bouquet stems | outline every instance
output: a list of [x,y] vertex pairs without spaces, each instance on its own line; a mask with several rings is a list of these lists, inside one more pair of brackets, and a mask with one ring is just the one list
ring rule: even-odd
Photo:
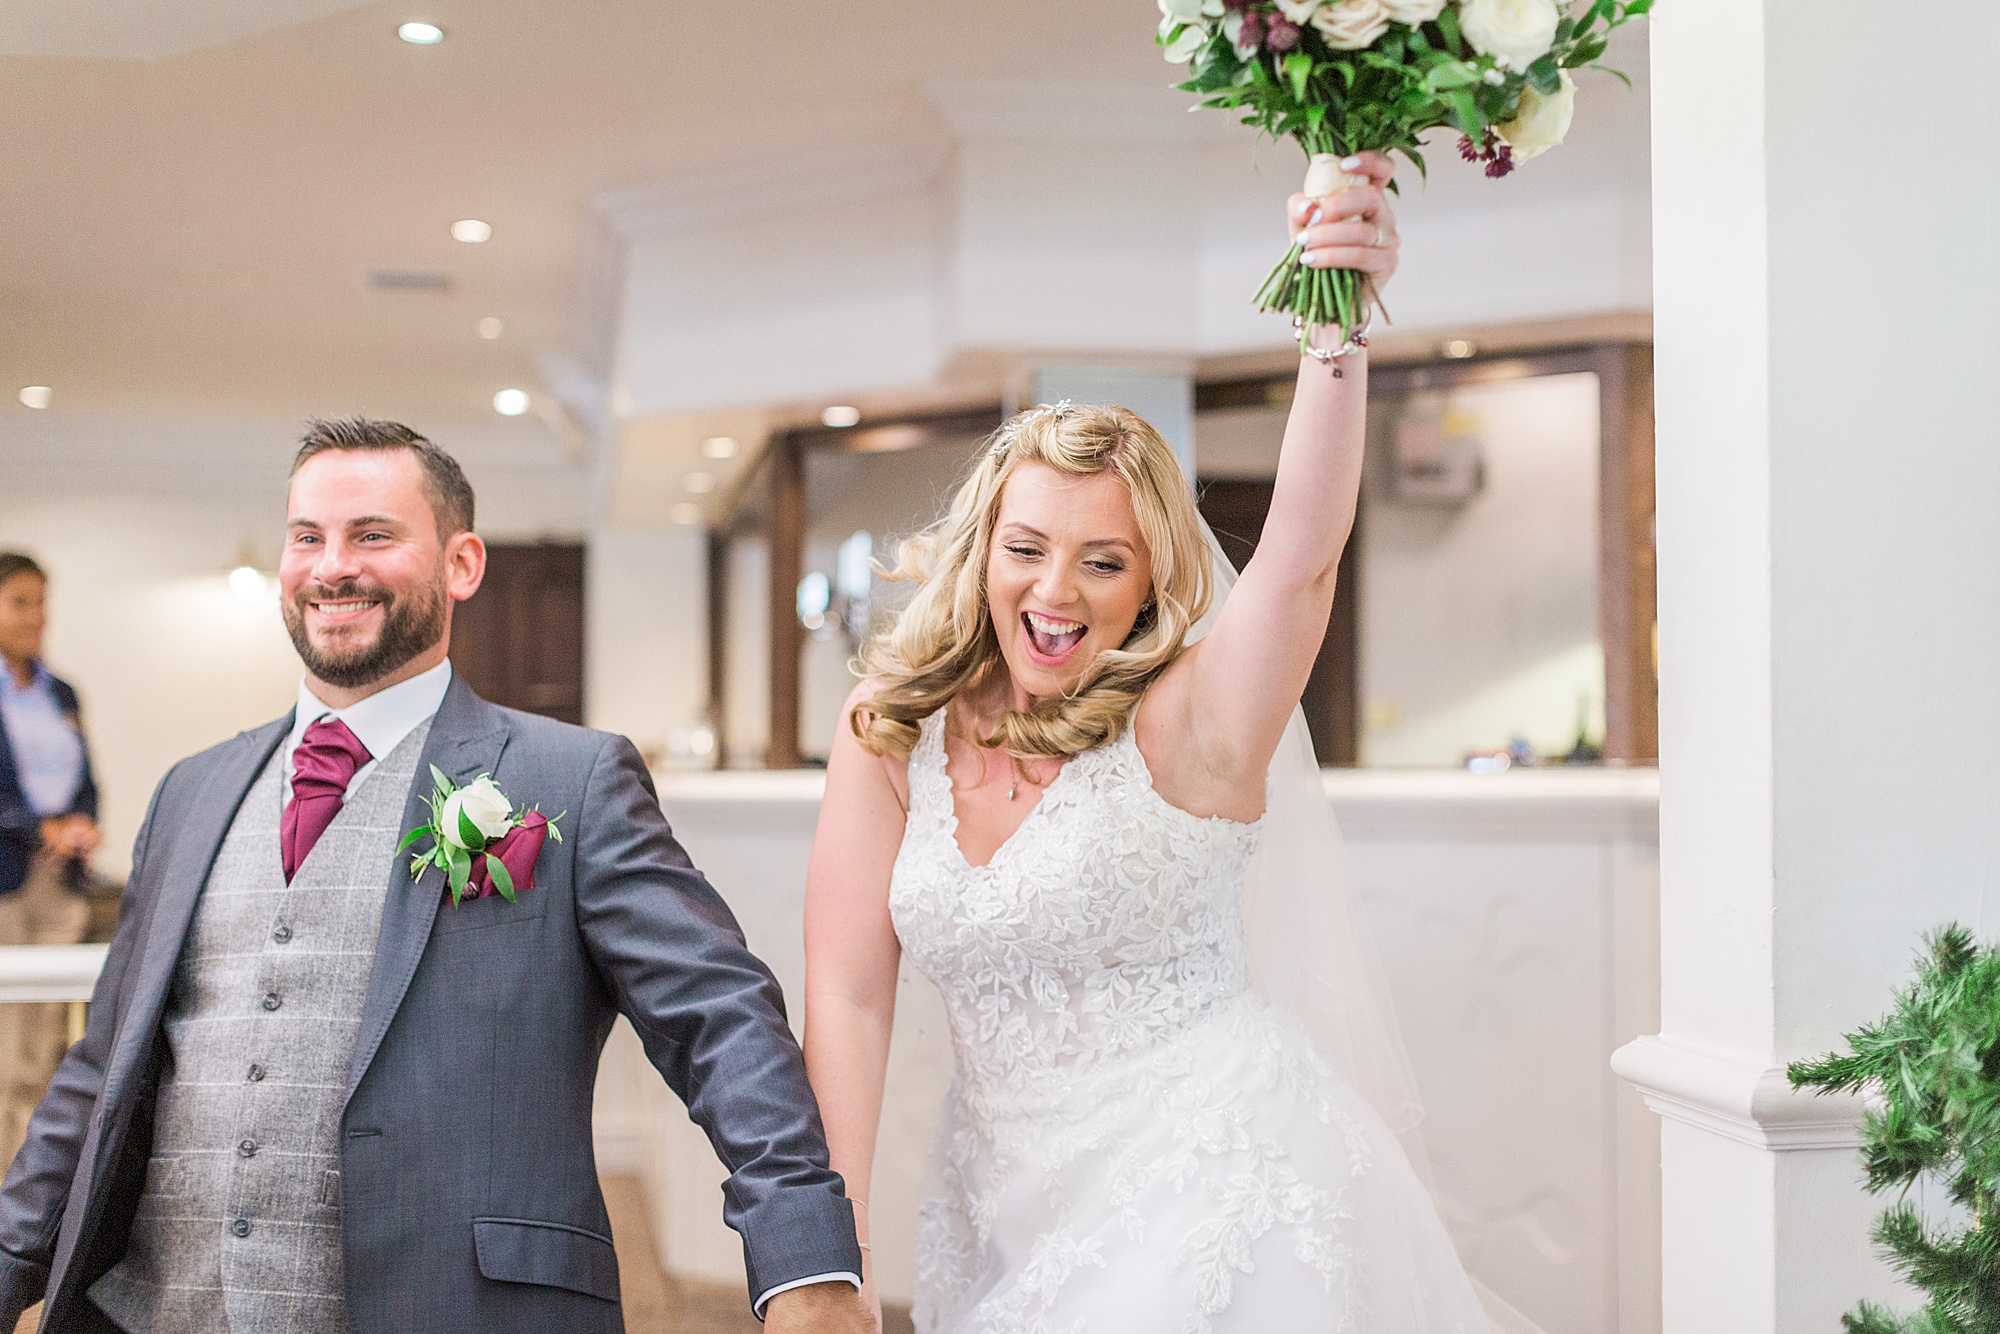
[[[1352,270],[1313,268],[1302,264],[1302,248],[1296,241],[1264,280],[1255,297],[1260,309],[1293,315],[1299,331],[1301,355],[1306,354],[1316,330],[1325,327],[1339,334],[1333,347],[1345,349],[1367,326],[1370,295],[1363,273]],[[1312,151],[1303,191],[1311,198],[1322,198],[1363,182],[1340,171],[1338,154]]]

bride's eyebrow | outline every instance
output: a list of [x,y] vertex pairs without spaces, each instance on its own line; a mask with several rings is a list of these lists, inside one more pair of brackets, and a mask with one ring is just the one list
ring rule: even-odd
[[[1010,521],[1000,529],[1002,538],[1015,537],[1026,537],[1046,543],[1049,539],[1043,532],[1019,521]],[[1136,549],[1127,539],[1120,537],[1105,537],[1086,541],[1082,545],[1089,548],[1116,547],[1136,556]]]

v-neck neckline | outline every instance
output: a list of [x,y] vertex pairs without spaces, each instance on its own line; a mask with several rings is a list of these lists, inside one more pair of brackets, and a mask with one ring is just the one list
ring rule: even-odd
[[944,834],[960,865],[973,872],[985,872],[995,867],[1037,817],[1080,756],[1068,756],[1047,784],[1038,789],[1039,794],[1014,830],[1001,840],[984,863],[973,864],[958,838],[960,823],[957,808],[956,791],[949,775],[947,741],[948,714],[941,709],[936,734],[937,776],[943,790],[944,806]]

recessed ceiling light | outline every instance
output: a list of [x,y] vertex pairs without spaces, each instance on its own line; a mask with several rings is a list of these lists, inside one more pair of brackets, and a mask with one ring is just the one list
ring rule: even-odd
[[1461,339],[1455,339],[1444,342],[1439,349],[1442,356],[1448,359],[1467,359],[1476,355],[1479,347],[1472,341]]
[[728,436],[715,436],[703,440],[701,448],[704,456],[711,459],[720,460],[733,458],[739,450],[739,443],[735,438]]
[[494,409],[502,415],[513,417],[525,414],[530,406],[530,396],[523,390],[516,388],[507,388],[496,393],[492,401]]
[[397,30],[398,36],[407,43],[418,45],[432,45],[440,43],[444,38],[444,31],[436,25],[424,22],[413,22],[402,23]]
[[860,409],[845,405],[828,406],[821,414],[822,425],[833,428],[847,428],[856,425],[861,419]]
[[478,219],[463,219],[454,222],[450,228],[450,233],[454,239],[463,243],[476,244],[485,242],[491,238],[493,229],[489,223]]
[[681,502],[672,506],[669,512],[669,516],[672,522],[678,525],[691,525],[702,521],[703,513],[701,506],[691,502]]
[[504,332],[504,323],[498,318],[489,316],[479,320],[476,325],[476,332],[480,338],[491,341],[499,339]]
[[39,410],[48,408],[52,403],[53,391],[51,387],[36,385],[22,388],[19,392],[19,401],[28,408]]
[[271,583],[264,574],[252,566],[245,565],[234,568],[227,577],[228,588],[240,600],[247,603],[259,602],[271,595]]
[[693,494],[704,495],[716,490],[717,480],[713,473],[702,471],[694,471],[686,474],[682,480],[683,489]]

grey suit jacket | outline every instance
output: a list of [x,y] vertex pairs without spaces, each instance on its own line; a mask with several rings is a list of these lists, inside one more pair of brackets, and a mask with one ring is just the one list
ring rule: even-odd
[[[355,1334],[461,1329],[532,1331],[622,1331],[615,1260],[593,1158],[591,1112],[597,1062],[616,1013],[629,1017],[651,1058],[728,1166],[723,1217],[742,1235],[751,1294],[815,1274],[861,1271],[853,1222],[773,975],[747,949],[735,919],[672,837],[638,753],[626,739],[492,706],[455,679],[430,733],[402,827],[420,825],[432,762],[459,783],[488,772],[513,800],[560,814],[564,842],[544,845],[531,891],[449,906],[436,873],[413,886],[405,855],[383,868],[390,885],[346,1089],[341,1129],[343,1240],[349,1324]],[[121,1256],[145,1171],[162,1048],[162,1009],[197,897],[237,807],[291,724],[287,717],[176,764],[155,792],[85,1035],[63,1059],[0,1191],[0,1329],[46,1291],[45,1331],[103,1329],[85,1290]]]

